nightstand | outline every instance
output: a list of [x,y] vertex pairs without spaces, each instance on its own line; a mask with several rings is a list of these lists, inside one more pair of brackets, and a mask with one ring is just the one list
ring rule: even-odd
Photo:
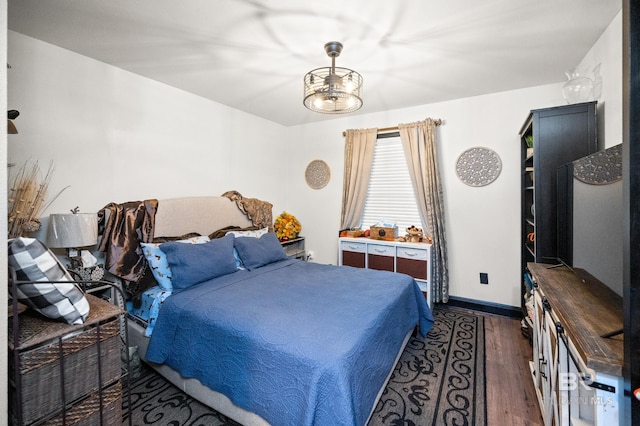
[[287,256],[292,257],[297,259],[306,260],[305,249],[305,237],[300,237],[285,241],[281,241],[281,244]]
[[117,302],[117,289],[112,285],[104,283],[90,283],[82,286],[86,293],[100,298],[106,301],[115,305],[120,306]]
[[28,424],[47,419],[53,424],[102,424],[120,424],[122,416],[121,351],[120,319],[124,312],[114,305],[89,294],[85,295],[90,305],[90,313],[83,325],[73,325],[52,321],[29,310],[19,314],[18,334],[14,340],[15,330],[9,326],[8,344],[10,364],[9,386],[10,390],[10,418],[13,424]]

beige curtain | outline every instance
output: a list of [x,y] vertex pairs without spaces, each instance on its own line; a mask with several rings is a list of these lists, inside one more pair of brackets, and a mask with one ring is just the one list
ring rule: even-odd
[[360,226],[362,218],[369,182],[377,134],[377,128],[370,129],[359,129],[355,130],[351,129],[346,131],[343,193],[341,217],[341,229],[348,229]]
[[447,302],[449,297],[448,268],[446,243],[443,194],[437,160],[437,153],[435,129],[436,125],[433,119],[427,119],[423,121],[409,124],[402,124],[398,126],[421,217],[433,239],[432,252],[432,275],[431,290],[434,302]]

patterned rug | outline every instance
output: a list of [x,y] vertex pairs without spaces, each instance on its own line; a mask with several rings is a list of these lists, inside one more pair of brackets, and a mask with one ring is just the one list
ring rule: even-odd
[[[410,339],[369,422],[369,426],[391,425],[396,426],[459,425],[486,426],[484,317],[462,309],[438,305],[434,310],[435,324],[426,337],[419,336]],[[135,426],[144,425],[203,426],[238,425],[238,424],[186,395],[148,367],[143,364],[143,375],[132,383],[131,394],[131,424]],[[123,424],[130,424],[125,400]]]

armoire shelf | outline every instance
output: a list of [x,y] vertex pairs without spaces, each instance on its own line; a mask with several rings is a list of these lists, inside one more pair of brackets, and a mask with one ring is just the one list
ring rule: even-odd
[[[531,110],[519,133],[521,148],[521,233],[522,307],[524,316],[527,317],[526,303],[525,297],[530,291],[524,276],[527,272],[527,262],[546,263],[557,263],[557,228],[565,225],[562,218],[558,219],[557,211],[557,170],[560,166],[599,150],[597,135],[597,101],[583,103]],[[527,136],[533,139],[533,146],[529,147],[526,140]]]

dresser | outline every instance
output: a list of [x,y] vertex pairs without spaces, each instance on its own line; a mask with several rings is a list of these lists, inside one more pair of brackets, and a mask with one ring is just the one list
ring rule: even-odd
[[622,375],[624,348],[623,336],[615,333],[623,328],[622,299],[597,279],[581,269],[571,270],[563,266],[557,267],[539,263],[528,263],[528,273],[534,286],[533,333],[533,355],[530,365],[531,375],[536,391],[545,426],[558,425],[607,426],[624,424],[623,382]]
[[431,281],[431,244],[423,243],[411,243],[392,241],[377,240],[366,238],[359,238],[339,237],[338,265],[347,266],[403,273],[411,276],[415,279],[426,298],[428,305],[432,308]]

